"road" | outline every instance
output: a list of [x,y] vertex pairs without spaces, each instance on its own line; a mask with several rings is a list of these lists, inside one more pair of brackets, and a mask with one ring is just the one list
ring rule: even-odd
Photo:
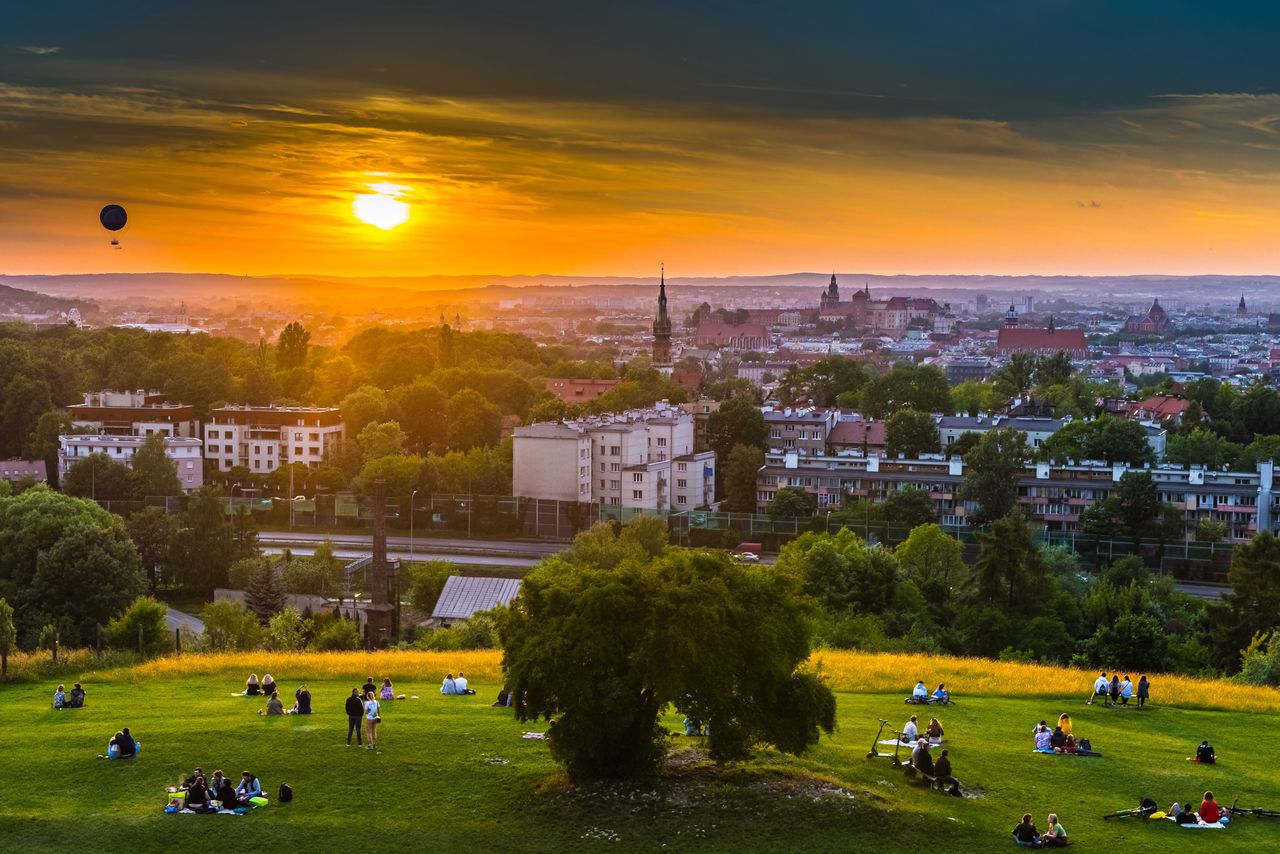
[[[461,553],[445,550],[423,548],[414,550],[411,557],[416,561],[440,560],[462,565],[531,568],[542,558],[524,556],[517,554],[485,554]],[[310,556],[315,552],[316,545],[290,545],[282,543],[273,545],[262,545],[263,554],[282,554],[286,549],[296,556]],[[333,552],[336,558],[350,560],[369,555],[373,549],[370,542],[354,548],[336,547]],[[388,548],[388,557],[392,559],[409,560],[411,555],[407,548]]]

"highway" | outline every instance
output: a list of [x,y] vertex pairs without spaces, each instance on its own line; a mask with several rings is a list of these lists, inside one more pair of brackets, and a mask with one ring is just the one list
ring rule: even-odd
[[[533,568],[541,558],[520,555],[461,553],[449,550],[417,548],[412,553],[406,548],[392,548],[388,547],[388,558],[394,559],[422,561],[447,561],[455,564],[502,567]],[[311,556],[315,550],[315,544],[292,545],[278,543],[270,545],[263,544],[261,549],[264,554],[277,555],[287,550],[298,556]],[[372,546],[367,543],[360,547],[334,547],[334,557],[344,560],[351,560],[371,554]]]

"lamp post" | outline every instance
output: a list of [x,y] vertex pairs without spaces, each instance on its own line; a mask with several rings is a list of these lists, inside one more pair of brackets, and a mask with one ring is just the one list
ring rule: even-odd
[[414,525],[415,507],[414,500],[418,490],[412,490],[409,506],[410,524],[410,562],[412,563],[414,559]]
[[240,488],[240,484],[238,481],[232,484],[230,492],[230,501],[232,514],[234,514],[234,503],[235,493],[236,489]]

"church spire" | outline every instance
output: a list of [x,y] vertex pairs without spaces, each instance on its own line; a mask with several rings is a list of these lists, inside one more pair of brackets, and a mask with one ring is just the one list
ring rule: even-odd
[[653,325],[653,332],[652,363],[655,368],[671,370],[672,362],[672,353],[671,344],[672,324],[668,313],[667,300],[665,289],[665,264],[660,269],[660,288],[658,298],[657,312]]

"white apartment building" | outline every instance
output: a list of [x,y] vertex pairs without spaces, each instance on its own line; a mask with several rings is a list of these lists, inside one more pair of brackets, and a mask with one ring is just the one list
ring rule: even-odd
[[292,462],[300,462],[312,468],[319,466],[346,434],[340,410],[336,408],[233,405],[212,410],[204,426],[204,453],[222,472],[242,465],[255,474],[266,474]]
[[[115,461],[131,466],[133,457],[147,437],[143,435],[65,435],[59,437],[58,466],[60,478],[64,478],[71,467],[78,461],[95,453],[101,453]],[[202,442],[197,438],[166,436],[164,440],[166,456],[174,462],[179,480],[184,490],[191,491],[203,487],[203,473]]]
[[651,408],[561,422],[544,422],[515,429],[513,491],[514,496],[591,503],[609,507],[669,512],[708,506],[714,503],[714,451],[695,451],[695,415],[669,405],[664,401]]

